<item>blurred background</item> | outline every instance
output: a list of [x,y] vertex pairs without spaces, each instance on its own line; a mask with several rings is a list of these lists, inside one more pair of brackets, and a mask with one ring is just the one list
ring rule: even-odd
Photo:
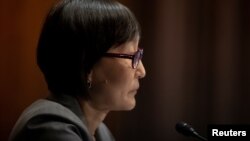
[[[250,0],[117,0],[127,6],[134,12],[142,26],[142,37],[140,45],[146,50],[143,60],[148,75],[141,82],[141,88],[137,96],[137,105],[135,109],[129,112],[114,112],[109,114],[105,121],[114,135],[117,141],[154,141],[158,140],[179,141],[191,141],[196,139],[183,137],[175,131],[175,124],[179,121],[185,121],[193,126],[203,136],[207,136],[206,130],[208,124],[250,124],[250,55]],[[46,97],[48,92],[44,79],[36,64],[35,55],[36,47],[42,24],[49,9],[56,0],[0,0],[0,95],[0,141],[6,141],[12,127],[23,110],[36,99]]]

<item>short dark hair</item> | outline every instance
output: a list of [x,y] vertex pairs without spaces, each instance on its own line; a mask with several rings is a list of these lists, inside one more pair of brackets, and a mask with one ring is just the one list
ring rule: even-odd
[[140,27],[133,13],[125,6],[113,0],[62,0],[54,6],[50,11],[43,26],[38,44],[37,53],[37,62],[39,67],[44,75],[49,90],[55,94],[65,94],[79,96],[84,96],[87,92],[87,75],[93,66],[103,55],[110,48],[115,45],[118,45],[134,39],[138,34],[140,37]]

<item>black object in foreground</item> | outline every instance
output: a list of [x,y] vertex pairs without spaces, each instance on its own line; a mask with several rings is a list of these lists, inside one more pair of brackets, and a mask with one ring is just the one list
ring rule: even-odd
[[207,139],[198,134],[191,126],[184,122],[178,122],[175,127],[178,132],[186,136],[192,136],[197,138],[203,141],[207,141]]

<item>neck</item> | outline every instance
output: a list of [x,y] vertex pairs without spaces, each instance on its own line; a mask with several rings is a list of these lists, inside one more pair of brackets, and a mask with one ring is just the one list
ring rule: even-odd
[[87,127],[92,136],[94,136],[97,128],[98,128],[100,124],[105,118],[108,112],[109,111],[105,111],[99,110],[96,108],[95,107],[91,101],[84,100],[80,100],[80,104],[86,121]]

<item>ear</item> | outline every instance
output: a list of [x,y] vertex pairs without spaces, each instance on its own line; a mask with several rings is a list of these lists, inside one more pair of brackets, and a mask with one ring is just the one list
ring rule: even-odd
[[91,71],[87,74],[87,82],[92,82],[93,76],[93,70],[89,70]]
[[92,86],[92,79],[93,71],[91,70],[87,75],[87,84],[89,90]]

